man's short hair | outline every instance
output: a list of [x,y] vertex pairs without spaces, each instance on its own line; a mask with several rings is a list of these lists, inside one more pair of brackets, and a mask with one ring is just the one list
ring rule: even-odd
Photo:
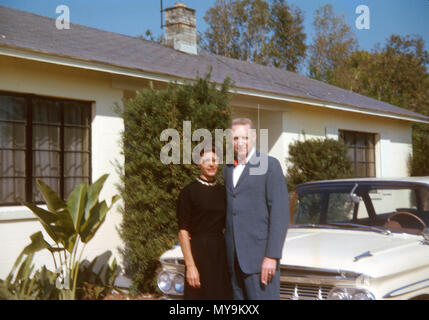
[[247,118],[236,118],[232,120],[232,124],[231,127],[235,125],[248,125],[250,129],[253,129],[253,123],[251,119]]

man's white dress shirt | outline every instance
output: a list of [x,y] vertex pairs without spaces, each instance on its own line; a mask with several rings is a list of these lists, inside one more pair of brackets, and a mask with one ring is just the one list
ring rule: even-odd
[[254,146],[248,154],[246,159],[246,163],[244,163],[240,162],[238,164],[233,170],[233,183],[234,189],[244,169],[246,164],[247,163],[248,163],[250,159],[253,155],[255,153],[255,149]]

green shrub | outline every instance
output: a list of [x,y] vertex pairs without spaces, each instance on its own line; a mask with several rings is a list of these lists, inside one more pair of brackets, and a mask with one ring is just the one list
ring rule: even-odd
[[92,262],[86,260],[81,263],[78,278],[77,298],[80,300],[100,300],[104,298],[113,291],[119,291],[121,290],[114,286],[114,283],[121,270],[117,263],[116,259],[113,259],[112,264],[108,262],[112,255],[112,251],[107,251],[102,254],[94,258]]
[[40,270],[33,272],[34,268],[33,259],[34,253],[27,254],[24,259],[19,258],[11,271],[5,280],[0,280],[0,300],[55,300],[60,298],[60,290],[56,288],[55,282],[57,278],[57,274],[49,270],[48,271],[44,265]]
[[429,125],[422,124],[418,124],[413,126],[413,153],[409,160],[409,172],[410,176],[429,176]]
[[296,141],[289,146],[288,170],[287,175],[288,190],[294,190],[298,184],[305,182],[320,180],[347,178],[353,177],[353,171],[352,162],[347,153],[347,148],[343,142],[332,139],[326,139],[319,138],[315,139],[305,139],[305,141]]
[[[0,300],[58,300],[63,298],[63,294],[57,285],[58,274],[49,270],[44,266],[35,272],[33,261],[35,253],[30,253],[19,256],[11,271],[5,280],[0,280]],[[110,266],[108,263],[112,253],[108,251],[94,258],[92,262],[85,260],[80,264],[76,288],[76,298],[86,300],[102,299],[114,290],[120,292],[120,290],[114,286],[114,282],[120,271],[115,258]]]
[[183,121],[191,121],[193,131],[200,128],[206,128],[213,134],[215,129],[224,129],[229,127],[230,119],[229,93],[230,86],[229,79],[225,80],[220,89],[210,82],[210,74],[204,78],[198,78],[196,82],[179,85],[172,83],[165,89],[155,90],[152,86],[136,94],[135,98],[124,100],[124,110],[116,110],[123,117],[125,129],[122,135],[122,146],[125,163],[119,166],[122,183],[119,187],[124,203],[122,210],[123,217],[120,234],[126,245],[122,253],[125,260],[128,275],[133,278],[132,294],[136,294],[138,290],[146,292],[156,292],[156,271],[159,266],[158,260],[161,254],[177,242],[176,202],[180,191],[184,186],[196,177],[198,169],[194,164],[163,164],[160,159],[161,148],[168,143],[160,140],[161,132],[168,128],[176,129],[183,138]]

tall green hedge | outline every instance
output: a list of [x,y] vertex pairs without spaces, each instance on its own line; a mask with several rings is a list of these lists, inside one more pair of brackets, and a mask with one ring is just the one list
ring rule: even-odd
[[287,182],[289,190],[294,190],[298,184],[305,182],[320,180],[347,178],[353,177],[353,171],[352,162],[347,153],[347,148],[344,143],[340,140],[318,138],[314,139],[305,139],[305,141],[296,141],[289,146],[289,157],[287,160],[288,167]]
[[199,128],[205,128],[214,134],[214,129],[225,129],[229,127],[231,112],[229,104],[230,100],[229,92],[231,85],[227,78],[219,89],[210,82],[210,74],[203,78],[198,77],[196,82],[179,85],[171,82],[166,89],[156,90],[152,87],[136,93],[135,98],[124,100],[124,108],[121,114],[124,120],[125,129],[122,135],[122,147],[125,163],[121,169],[121,180],[120,193],[124,200],[123,217],[120,234],[126,246],[122,252],[127,269],[133,279],[132,294],[138,291],[149,292],[156,292],[156,270],[159,266],[158,260],[161,254],[179,240],[176,218],[176,203],[180,190],[197,176],[199,170],[195,164],[163,164],[160,159],[161,149],[168,143],[160,140],[161,132],[168,128],[176,129],[182,138],[183,130],[183,121],[192,121],[192,132]]
[[429,125],[425,124],[417,124],[413,126],[412,140],[413,138],[413,152],[409,160],[409,172],[410,176],[429,176]]

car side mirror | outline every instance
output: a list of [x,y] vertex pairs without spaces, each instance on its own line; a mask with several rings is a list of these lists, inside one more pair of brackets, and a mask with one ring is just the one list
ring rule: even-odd
[[355,185],[351,191],[349,195],[349,199],[354,203],[359,203],[360,201],[360,197],[354,193],[358,186],[358,184],[355,184]]
[[359,203],[360,201],[360,197],[353,193],[354,194],[350,194],[349,196],[350,200],[354,203]]

